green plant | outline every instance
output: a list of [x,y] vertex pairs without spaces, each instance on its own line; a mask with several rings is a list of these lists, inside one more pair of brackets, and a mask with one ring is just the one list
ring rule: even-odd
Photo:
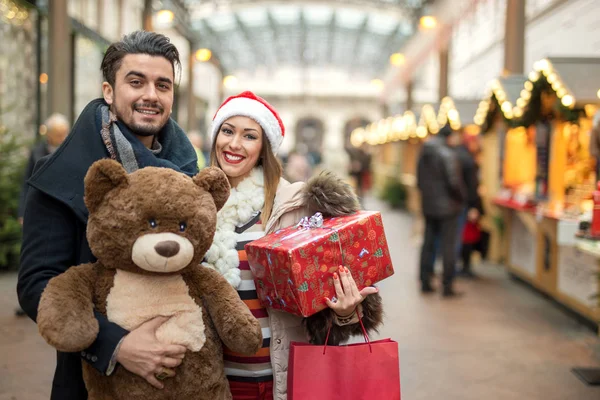
[[21,242],[21,225],[18,219],[18,205],[24,170],[26,159],[24,149],[24,144],[18,135],[12,132],[4,126],[0,124],[0,236],[0,269],[6,269],[17,268]]
[[386,183],[382,191],[381,196],[384,201],[387,201],[392,208],[406,209],[406,206],[408,194],[407,187],[398,180],[394,179],[389,179]]

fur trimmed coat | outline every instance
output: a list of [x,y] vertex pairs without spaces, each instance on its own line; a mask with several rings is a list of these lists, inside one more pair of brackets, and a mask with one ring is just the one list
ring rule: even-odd
[[[305,183],[299,182],[291,184],[281,179],[275,199],[272,215],[265,227],[266,234],[295,224],[303,217],[319,212],[325,217],[339,216],[353,213],[359,209],[358,202],[352,188],[331,173],[322,173]],[[328,326],[333,324],[329,344],[337,345],[355,335],[361,334],[360,324],[338,326],[333,323],[333,310],[326,309],[308,318],[304,318],[268,308],[272,338],[271,343],[271,362],[273,367],[274,387],[274,400],[287,400],[287,378],[290,341],[310,342],[314,344],[324,344]],[[371,294],[362,302],[363,322],[367,331],[375,331],[382,322],[383,316],[381,298],[379,294]]]

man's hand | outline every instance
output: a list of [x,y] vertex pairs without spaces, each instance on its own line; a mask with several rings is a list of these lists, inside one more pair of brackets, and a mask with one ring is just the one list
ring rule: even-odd
[[146,322],[125,336],[117,354],[117,361],[125,368],[131,372],[146,379],[150,384],[159,389],[164,387],[162,383],[157,379],[157,375],[164,377],[171,377],[175,375],[171,369],[180,365],[184,357],[186,351],[186,347],[179,345],[160,343],[156,337],[156,330],[170,318],[160,316]]

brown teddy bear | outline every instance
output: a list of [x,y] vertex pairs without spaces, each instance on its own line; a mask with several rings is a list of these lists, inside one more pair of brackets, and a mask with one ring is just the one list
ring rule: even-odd
[[206,168],[193,178],[165,168],[146,167],[128,175],[123,167],[116,161],[105,159],[92,164],[85,178],[85,202],[89,212],[87,238],[97,262],[69,268],[66,272],[50,280],[41,298],[37,321],[41,334],[49,344],[63,352],[79,352],[90,346],[96,338],[99,327],[94,315],[95,310],[107,316],[110,321],[130,330],[157,316],[171,317],[157,331],[157,338],[164,343],[184,345],[189,349],[175,376],[164,381],[164,390],[156,389],[140,377],[118,366],[111,376],[105,376],[89,365],[83,362],[83,373],[90,400],[145,399],[195,399],[218,400],[231,398],[223,366],[222,343],[234,351],[246,354],[255,354],[262,345],[261,327],[229,283],[218,272],[199,265],[212,242],[216,226],[217,211],[224,205],[229,195],[229,184],[223,172],[215,168]]

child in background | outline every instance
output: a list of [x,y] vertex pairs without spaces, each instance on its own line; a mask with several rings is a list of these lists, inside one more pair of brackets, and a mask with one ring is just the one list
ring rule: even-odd
[[476,245],[481,241],[481,229],[479,224],[480,214],[477,209],[471,209],[468,214],[466,223],[463,232],[461,257],[462,255],[462,267],[461,274],[466,277],[475,278],[476,276],[471,269],[471,257]]

